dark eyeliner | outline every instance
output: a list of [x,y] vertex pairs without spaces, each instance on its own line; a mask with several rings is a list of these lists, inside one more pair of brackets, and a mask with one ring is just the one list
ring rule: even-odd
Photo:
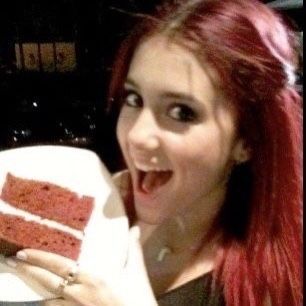
[[135,108],[143,106],[142,105],[142,100],[140,96],[135,90],[131,89],[124,89],[122,94],[122,98],[121,98],[123,105],[125,105],[129,107],[135,107]]
[[[168,116],[173,119],[182,122],[192,122],[196,120],[197,119],[197,115],[195,111],[190,107],[187,105],[183,103],[175,103],[171,105],[168,110]],[[178,111],[175,113],[173,112]]]

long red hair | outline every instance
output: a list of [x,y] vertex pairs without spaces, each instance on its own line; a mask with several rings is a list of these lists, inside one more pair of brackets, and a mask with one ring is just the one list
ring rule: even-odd
[[217,71],[218,79],[214,80],[237,110],[239,118],[239,132],[251,149],[252,157],[249,162],[234,169],[229,183],[228,196],[218,220],[225,233],[224,241],[219,253],[214,271],[214,279],[222,286],[227,306],[262,306],[269,297],[273,306],[300,306],[302,302],[302,188],[301,99],[293,84],[293,70],[297,63],[294,35],[275,12],[256,0],[225,0],[221,1],[209,0],[172,0],[159,7],[154,15],[143,18],[141,23],[123,43],[114,65],[109,94],[110,104],[114,113],[118,113],[121,104],[117,102],[135,50],[142,41],[157,33],[162,33],[191,50],[201,63],[207,63]]

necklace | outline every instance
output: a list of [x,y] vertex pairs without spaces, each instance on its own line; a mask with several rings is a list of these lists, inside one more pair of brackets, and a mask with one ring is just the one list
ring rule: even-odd
[[[166,257],[167,257],[172,254],[174,254],[174,249],[168,245],[165,245],[161,247],[157,255],[156,260],[157,262],[162,263]],[[179,230],[180,230],[183,235],[186,231],[186,227],[183,221],[180,217],[176,217],[175,220]],[[193,247],[189,249],[192,250],[195,248]]]

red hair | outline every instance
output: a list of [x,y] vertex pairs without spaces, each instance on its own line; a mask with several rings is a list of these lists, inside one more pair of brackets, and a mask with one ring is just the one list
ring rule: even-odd
[[[168,2],[159,8],[154,16],[145,18],[123,44],[114,66],[109,95],[110,99],[116,102],[129,68],[129,64],[138,45],[144,40],[161,33],[192,51],[201,63],[210,65],[217,73],[218,79],[214,81],[237,109],[239,120],[239,132],[252,151],[252,159],[247,163],[234,169],[229,183],[228,196],[220,215],[219,221],[225,232],[224,242],[217,258],[214,273],[215,280],[222,286],[227,306],[262,306],[267,298],[270,298],[273,306],[302,305],[302,187],[301,100],[292,83],[293,68],[297,63],[297,56],[293,47],[295,43],[294,34],[284,24],[279,16],[263,4],[255,0],[185,0]],[[119,112],[120,103],[111,103],[114,111]]]

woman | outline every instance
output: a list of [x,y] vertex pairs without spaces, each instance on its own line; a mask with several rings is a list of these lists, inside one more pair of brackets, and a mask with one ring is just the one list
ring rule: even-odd
[[[171,1],[158,8],[154,16],[147,16],[124,43],[118,55],[110,88],[110,98],[113,114],[118,115],[117,136],[128,170],[116,176],[116,181],[120,183],[131,224],[138,227],[131,230],[131,244],[128,262],[123,272],[123,290],[95,280],[81,271],[70,274],[70,280],[62,281],[69,269],[70,261],[55,255],[33,250],[24,250],[16,255],[21,261],[9,262],[20,271],[40,281],[51,291],[60,289],[63,299],[46,303],[52,305],[141,305],[226,305],[232,306],[297,305],[302,304],[301,257],[301,120],[300,99],[294,88],[294,67],[297,63],[293,48],[294,36],[276,15],[264,5],[254,0],[200,1]],[[137,241],[137,228],[140,229],[141,249]]]

